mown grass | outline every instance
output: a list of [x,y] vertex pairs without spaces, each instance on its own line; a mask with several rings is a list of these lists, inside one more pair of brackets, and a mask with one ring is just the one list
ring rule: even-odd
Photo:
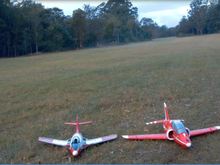
[[[0,59],[0,129],[1,133],[0,140],[0,163],[69,163],[68,156],[66,149],[42,144],[37,141],[38,136],[44,136],[62,139],[70,138],[73,128],[63,125],[64,122],[73,120],[78,113],[81,120],[91,120],[95,121],[94,125],[81,127],[81,131],[89,138],[111,134],[158,133],[164,130],[159,126],[145,126],[144,122],[164,118],[162,107],[164,100],[170,106],[170,117],[185,119],[186,125],[192,129],[219,125],[220,108],[220,34],[206,36],[182,38],[172,38],[122,46],[93,49],[46,54],[38,56],[4,59]],[[79,158],[72,159],[70,163],[220,163],[219,155],[220,151],[219,132],[211,135],[193,138],[193,145],[191,149],[185,150],[170,141],[126,141],[119,137],[116,141],[99,145],[86,149]]]

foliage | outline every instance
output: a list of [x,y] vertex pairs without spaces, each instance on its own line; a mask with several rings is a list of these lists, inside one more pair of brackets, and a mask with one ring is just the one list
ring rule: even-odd
[[190,9],[187,17],[184,16],[181,20],[178,27],[177,26],[178,31],[178,35],[185,35],[189,34],[196,35],[206,34],[215,33],[219,31],[220,29],[220,4],[218,3],[208,3],[208,1],[200,0],[193,0],[190,5]]
[[72,16],[65,16],[62,10],[58,8],[53,8],[45,9],[42,5],[31,0],[18,1],[2,0],[0,3],[0,57],[12,57],[30,54],[37,54],[41,52],[49,52],[76,49],[80,49],[86,47],[93,47],[105,45],[119,44],[131,42],[151,40],[152,39],[161,37],[193,35],[199,35],[220,32],[220,4],[210,3],[205,0],[193,0],[190,5],[191,9],[189,10],[188,15],[183,17],[177,27],[173,28],[169,28],[164,25],[160,26],[150,18],[142,18],[139,22],[138,17],[138,9],[132,5],[131,0],[109,0],[100,4],[96,7],[92,7],[89,5],[85,5],[83,9],[74,10]]
[[138,9],[132,5],[131,0],[110,0],[105,3],[102,3],[96,7],[92,7],[88,5],[85,5],[83,10],[79,9],[73,11],[73,15],[70,17],[65,16],[60,8],[53,8],[45,9],[42,5],[31,0],[15,1],[4,0],[0,2],[0,57],[11,57],[29,54],[37,54],[41,52],[48,52],[82,48],[99,46],[109,44],[119,44],[123,43],[147,40],[159,37],[165,37],[170,35],[174,35],[174,33],[168,33],[169,29],[164,26],[160,27],[152,20],[148,18],[143,18],[139,23],[138,18]]

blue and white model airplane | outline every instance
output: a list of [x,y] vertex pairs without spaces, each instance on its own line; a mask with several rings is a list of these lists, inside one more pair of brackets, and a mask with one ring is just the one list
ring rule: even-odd
[[66,140],[60,140],[49,138],[44,137],[40,137],[37,139],[41,142],[50,144],[65,147],[67,147],[71,154],[72,155],[75,157],[76,156],[78,156],[81,151],[89,146],[94,145],[105,142],[113,140],[117,138],[117,135],[115,134],[107,136],[97,138],[93,139],[88,139],[82,136],[82,135],[80,132],[79,125],[91,124],[92,122],[93,121],[79,122],[78,119],[78,114],[76,117],[76,121],[74,122],[69,122],[65,123],[65,124],[73,126],[76,126],[76,131],[70,139]]

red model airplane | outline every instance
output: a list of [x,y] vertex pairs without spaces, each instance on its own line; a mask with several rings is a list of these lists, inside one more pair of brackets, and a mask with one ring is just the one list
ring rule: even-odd
[[216,126],[202,129],[192,130],[191,131],[186,127],[184,126],[183,121],[184,120],[170,120],[168,112],[168,109],[165,102],[164,105],[165,118],[164,120],[160,120],[147,123],[145,125],[156,124],[160,123],[164,125],[163,126],[165,133],[159,134],[154,134],[134,135],[123,135],[122,137],[126,139],[133,140],[143,140],[147,139],[158,140],[175,140],[173,141],[185,148],[187,148],[191,147],[191,142],[190,137],[197,136],[213,132],[220,130],[220,126]]
[[105,142],[113,140],[117,138],[117,136],[116,134],[103,137],[101,137],[93,139],[88,139],[82,136],[82,135],[80,132],[79,125],[91,124],[92,122],[93,121],[79,122],[78,120],[78,116],[76,116],[76,121],[74,122],[69,122],[65,123],[65,124],[73,126],[76,126],[76,131],[70,139],[66,140],[60,140],[49,138],[43,137],[39,137],[38,141],[39,140],[41,142],[50,144],[65,147],[67,147],[71,154],[71,155],[76,156],[78,156],[80,152],[84,149],[89,146],[94,145]]

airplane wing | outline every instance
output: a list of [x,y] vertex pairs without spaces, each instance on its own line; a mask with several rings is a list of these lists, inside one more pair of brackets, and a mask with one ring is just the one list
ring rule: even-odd
[[197,136],[205,134],[214,132],[218,130],[220,130],[220,126],[215,126],[213,127],[201,129],[193,130],[190,131],[190,136]]
[[131,140],[148,140],[146,139],[153,140],[166,140],[167,138],[166,134],[146,134],[142,135],[122,135],[123,138]]
[[87,139],[86,141],[86,145],[92,145],[101,143],[113,140],[117,138],[117,135],[108,135],[110,136],[106,136],[93,139]]
[[45,143],[51,144],[59,146],[63,146],[64,147],[68,146],[68,140],[60,140],[49,138],[44,137],[40,137],[39,136],[38,141]]

